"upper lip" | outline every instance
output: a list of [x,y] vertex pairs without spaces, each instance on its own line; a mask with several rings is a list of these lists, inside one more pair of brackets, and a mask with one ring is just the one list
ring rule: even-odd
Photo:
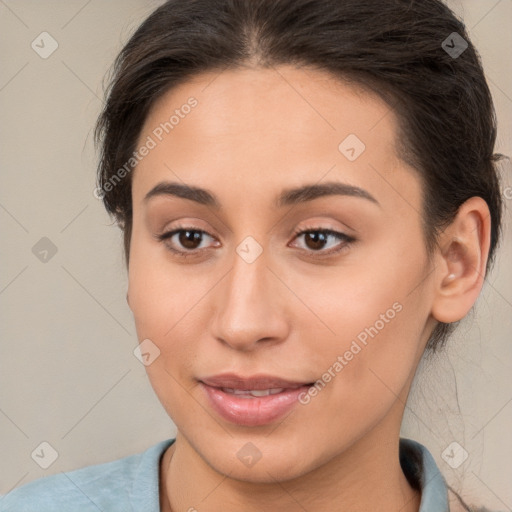
[[225,373],[199,379],[203,383],[213,387],[234,389],[243,390],[263,390],[277,388],[297,388],[302,386],[311,384],[310,382],[298,381],[291,381],[274,376],[261,374],[245,377],[230,373]]

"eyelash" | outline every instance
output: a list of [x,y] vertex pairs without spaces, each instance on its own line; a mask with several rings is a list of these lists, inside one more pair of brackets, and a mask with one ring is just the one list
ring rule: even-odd
[[[318,227],[316,228],[302,229],[298,229],[293,233],[294,239],[301,235],[312,233],[321,233],[324,235],[330,235],[344,242],[340,247],[334,250],[322,251],[324,250],[315,251],[304,249],[308,252],[312,253],[314,258],[324,258],[335,254],[351,246],[356,240],[354,237],[345,234],[331,229]],[[168,250],[179,257],[184,258],[193,257],[198,255],[198,252],[201,252],[205,249],[182,251],[172,248],[166,241],[170,239],[177,234],[186,231],[190,231],[205,234],[213,238],[215,238],[207,232],[203,230],[185,226],[178,226],[171,231],[155,236],[159,241],[165,243]]]

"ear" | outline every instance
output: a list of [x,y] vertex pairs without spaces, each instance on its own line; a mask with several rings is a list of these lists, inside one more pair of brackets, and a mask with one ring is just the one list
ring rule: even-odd
[[455,322],[463,318],[469,311],[476,301],[483,286],[490,243],[491,222],[489,209],[487,204],[481,197],[472,197],[462,204],[454,220],[439,237],[439,249],[436,255],[436,264],[434,298],[432,308],[432,316],[440,322],[449,323]]

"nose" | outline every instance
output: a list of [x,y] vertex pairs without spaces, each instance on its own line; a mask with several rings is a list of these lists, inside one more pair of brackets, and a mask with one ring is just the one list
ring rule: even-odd
[[287,338],[289,330],[289,317],[286,304],[290,303],[291,298],[286,296],[287,289],[276,275],[280,272],[274,268],[269,268],[267,259],[263,252],[255,261],[249,262],[238,254],[234,255],[232,268],[217,288],[217,292],[213,298],[215,302],[212,324],[213,335],[217,340],[233,349],[241,351],[251,351],[261,346],[280,343]]

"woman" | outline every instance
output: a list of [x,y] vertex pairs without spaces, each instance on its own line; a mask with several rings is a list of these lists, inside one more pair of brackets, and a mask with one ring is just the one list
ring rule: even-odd
[[101,151],[97,194],[122,228],[129,283],[127,299],[136,323],[141,357],[155,392],[178,429],[177,438],[162,442],[139,455],[35,481],[10,493],[0,503],[0,510],[272,511],[381,510],[436,512],[472,509],[448,487],[426,446],[399,436],[404,407],[418,364],[426,352],[441,349],[457,322],[469,312],[479,295],[499,241],[502,208],[494,152],[496,133],[493,105],[478,57],[461,22],[439,0],[170,0],[157,9],[138,29],[118,57],[106,105],[96,128]]

